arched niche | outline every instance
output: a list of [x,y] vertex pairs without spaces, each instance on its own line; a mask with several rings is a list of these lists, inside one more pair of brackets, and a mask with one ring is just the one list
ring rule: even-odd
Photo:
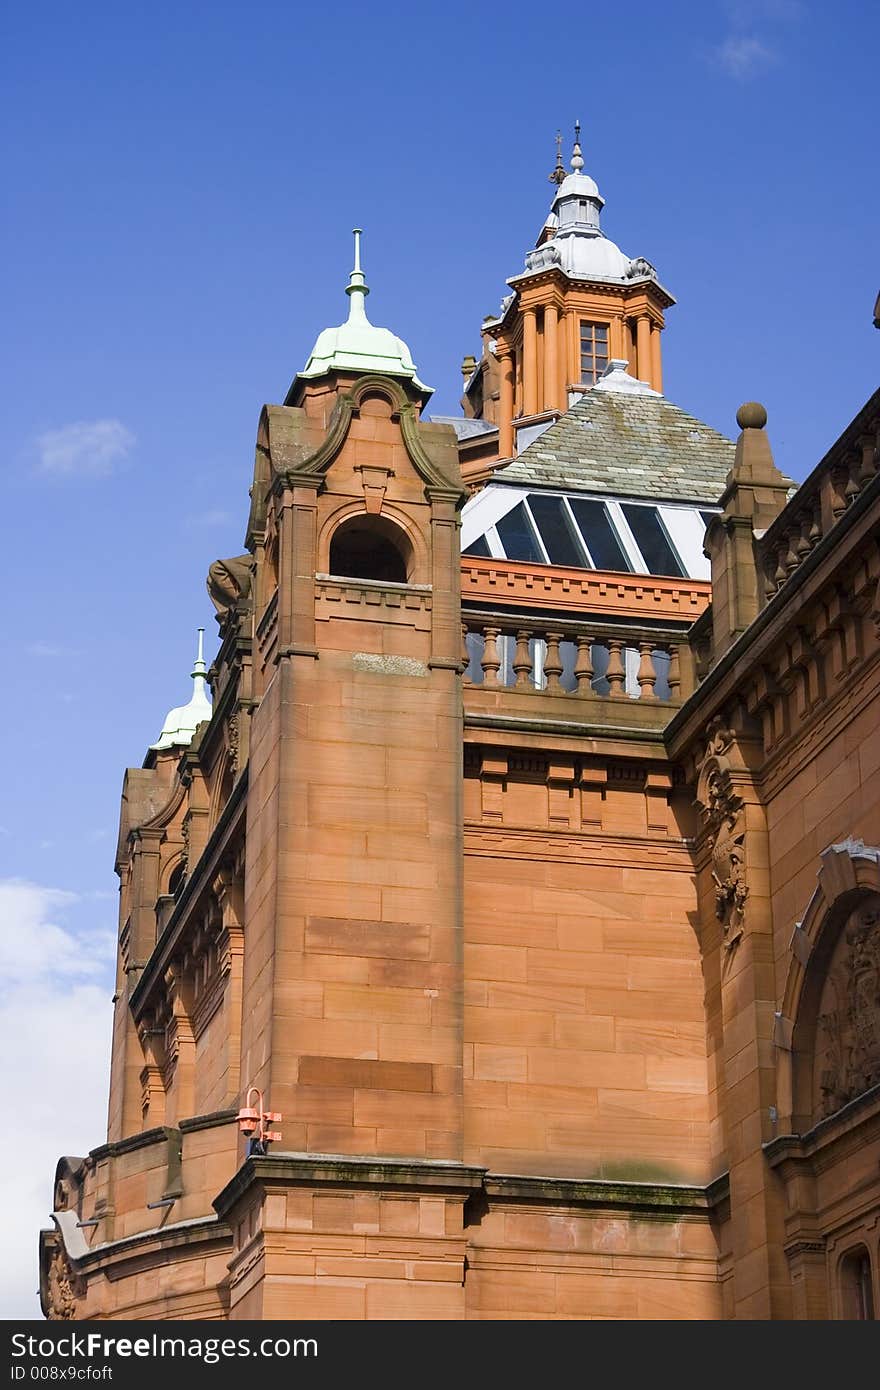
[[377,515],[361,512],[346,518],[334,530],[330,538],[328,561],[328,573],[335,577],[362,579],[380,582],[404,584],[412,580],[415,560],[414,548],[408,534],[387,515]]
[[791,1129],[798,1133],[807,1131],[880,1082],[880,851],[853,840],[824,850],[818,886],[792,938],[792,959],[781,1020],[791,1019],[790,1068]]
[[838,1268],[839,1317],[844,1320],[876,1320],[872,1263],[868,1249],[863,1243],[846,1252],[841,1259]]

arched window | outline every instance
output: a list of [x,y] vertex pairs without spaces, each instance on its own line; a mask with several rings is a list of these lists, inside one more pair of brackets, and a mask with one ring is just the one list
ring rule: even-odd
[[330,547],[329,567],[331,575],[395,583],[407,583],[412,548],[404,533],[396,526],[382,517],[370,515],[359,515],[343,523],[333,535]]
[[845,1320],[871,1320],[875,1319],[871,1261],[869,1253],[865,1246],[860,1246],[844,1255],[840,1267],[841,1315]]
[[176,898],[183,887],[186,877],[186,864],[182,860],[174,869],[170,876],[168,884],[168,894]]

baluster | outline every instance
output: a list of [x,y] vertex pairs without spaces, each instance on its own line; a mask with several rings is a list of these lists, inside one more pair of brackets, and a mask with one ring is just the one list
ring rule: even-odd
[[563,670],[563,666],[560,656],[560,644],[564,634],[556,632],[547,632],[546,637],[547,649],[544,661],[544,671],[546,678],[546,692],[552,694],[564,694],[559,678]]
[[680,652],[680,644],[669,644],[666,648],[670,659],[667,679],[670,692],[670,700],[679,701],[682,682]]
[[845,465],[848,471],[847,481],[844,490],[844,495],[847,505],[851,505],[859,493],[860,489],[859,475],[861,467],[861,454],[853,453]]
[[626,698],[625,683],[625,667],[622,654],[624,645],[620,640],[609,640],[607,644],[609,652],[609,659],[606,674],[606,678],[609,684],[609,698]]
[[809,554],[812,547],[810,539],[810,527],[812,518],[810,512],[802,512],[799,518],[800,530],[800,534],[796,542],[795,548],[800,562]]
[[818,507],[814,507],[811,517],[809,532],[809,537],[811,548],[814,548],[822,536],[820,521],[820,511]]
[[467,643],[467,638],[469,629],[467,623],[462,622],[461,626],[462,636],[462,671],[464,683],[469,685],[474,684],[468,674],[468,669],[470,665],[470,652]]
[[799,535],[798,531],[793,528],[786,531],[786,540],[787,546],[783,562],[787,575],[792,573],[798,566],[800,562],[796,547],[796,541]]
[[530,688],[532,684],[531,674],[532,670],[532,663],[529,645],[530,635],[529,630],[517,630],[516,635],[516,649],[512,665],[515,673],[515,688],[522,689]]
[[858,469],[858,479],[860,490],[872,478],[876,470],[876,461],[873,437],[866,435],[860,438],[861,458]]
[[637,677],[640,688],[639,698],[645,700],[654,700],[658,699],[654,688],[656,683],[657,675],[653,660],[653,647],[651,642],[639,642],[640,660]]
[[773,577],[777,589],[783,584],[787,576],[785,564],[785,557],[787,550],[787,544],[778,545],[777,552],[777,565]]
[[501,665],[501,660],[497,647],[497,639],[500,633],[500,628],[488,625],[484,630],[484,636],[485,644],[481,664],[484,675],[484,685],[499,685],[498,673]]
[[593,672],[592,655],[592,642],[589,636],[581,635],[576,638],[578,651],[574,671],[577,684],[575,693],[579,696],[593,696],[592,683]]
[[835,521],[843,514],[847,506],[847,500],[844,492],[843,479],[840,468],[831,469],[830,479],[831,487],[831,502],[833,517]]

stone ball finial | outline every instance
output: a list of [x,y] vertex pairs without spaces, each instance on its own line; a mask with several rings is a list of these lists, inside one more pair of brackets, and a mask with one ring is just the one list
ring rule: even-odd
[[758,402],[746,402],[741,405],[736,414],[736,422],[742,430],[749,429],[764,429],[768,418],[766,408]]

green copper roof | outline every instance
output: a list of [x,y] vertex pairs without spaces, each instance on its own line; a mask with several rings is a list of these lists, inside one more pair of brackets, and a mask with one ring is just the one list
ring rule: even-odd
[[360,229],[355,229],[355,262],[346,291],[350,301],[349,316],[345,324],[323,330],[317,340],[304,370],[298,374],[300,378],[316,378],[332,370],[378,373],[408,378],[420,392],[430,394],[432,389],[419,380],[408,346],[388,329],[371,324],[366,315],[364,300],[369,291],[360,264]]

